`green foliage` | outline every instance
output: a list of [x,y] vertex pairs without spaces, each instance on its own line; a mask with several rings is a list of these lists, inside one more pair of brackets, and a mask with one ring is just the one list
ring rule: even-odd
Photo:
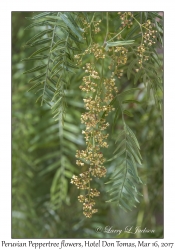
[[131,100],[126,100],[122,102],[121,100],[125,93],[124,91],[121,96],[119,93],[117,100],[118,102],[118,108],[121,112],[123,124],[123,129],[116,139],[115,144],[116,142],[117,146],[114,152],[115,155],[107,161],[115,160],[116,168],[111,177],[109,182],[105,184],[112,184],[112,188],[108,189],[109,194],[113,197],[107,202],[116,202],[117,200],[118,205],[126,211],[131,210],[132,207],[136,207],[135,202],[139,202],[137,198],[138,194],[143,195],[138,192],[135,183],[142,183],[138,175],[137,167],[142,164],[141,163],[142,158],[140,152],[140,147],[136,137],[132,130],[126,125],[124,115],[132,117],[131,113],[127,110],[122,108],[122,103],[134,102]]
[[[12,23],[13,27],[12,40],[13,53],[12,58],[12,72],[13,76],[12,97],[12,163],[13,167],[12,176],[12,238],[90,238],[125,238],[133,236],[125,233],[118,236],[108,234],[104,232],[97,234],[95,228],[109,225],[115,228],[124,228],[129,225],[138,226],[156,229],[155,234],[136,234],[135,237],[150,238],[162,238],[162,219],[163,179],[162,168],[163,160],[162,137],[163,133],[161,116],[163,95],[162,66],[162,51],[161,51],[163,31],[162,16],[156,12],[134,12],[132,17],[127,16],[132,23],[131,27],[123,26],[119,13],[113,12],[105,13],[97,12],[63,12],[25,13],[21,12],[12,14]],[[106,159],[107,174],[105,178],[94,180],[94,186],[98,188],[101,194],[97,201],[98,213],[88,220],[82,215],[81,206],[76,199],[79,194],[75,188],[70,182],[72,175],[80,173],[81,169],[77,167],[75,155],[77,150],[85,150],[85,143],[81,133],[85,126],[79,123],[81,115],[85,110],[82,100],[84,96],[79,88],[84,74],[83,67],[87,62],[94,63],[102,79],[114,72],[115,83],[119,91],[111,103],[116,110],[107,117],[110,126],[107,130],[109,149],[102,151]],[[137,50],[144,40],[143,36],[146,31],[144,25],[149,19],[155,31],[155,44],[146,47],[144,55],[148,60],[142,60]],[[98,43],[106,57],[97,60],[94,56],[94,51],[87,55],[84,51],[96,43]],[[123,47],[128,50],[126,63],[118,66],[116,62],[120,52],[113,51],[117,48]],[[85,53],[81,59],[82,66],[79,61],[75,60],[75,55]],[[96,24],[101,18],[100,31],[95,34]],[[123,70],[122,77],[115,69],[116,65],[118,70]],[[38,106],[35,102],[39,102],[43,106]],[[106,111],[100,117],[105,118]],[[90,26],[88,28],[85,20]]]
[[[60,12],[47,12],[35,16],[31,18],[34,23],[26,28],[27,30],[36,26],[40,28],[42,31],[39,32],[31,38],[26,42],[26,46],[36,47],[36,50],[27,58],[22,61],[34,61],[34,64],[38,66],[23,73],[35,73],[36,76],[30,79],[29,83],[34,82],[36,83],[29,90],[35,90],[38,96],[37,101],[41,101],[41,106],[44,102],[53,107],[52,108],[55,120],[58,120],[61,114],[63,119],[64,112],[65,108],[65,90],[70,81],[70,77],[71,75],[77,67],[74,61],[74,57],[75,51],[80,49],[76,46],[82,42],[82,37],[81,35],[82,31],[79,27],[78,15],[74,14],[68,13],[63,14]],[[42,30],[43,27],[47,29]]]

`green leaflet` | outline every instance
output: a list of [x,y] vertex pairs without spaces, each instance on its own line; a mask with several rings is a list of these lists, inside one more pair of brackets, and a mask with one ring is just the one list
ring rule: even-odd
[[[55,193],[54,192],[57,186],[57,182],[61,174],[62,169],[60,168],[59,168],[56,173],[53,180],[51,188],[51,193]],[[58,166],[58,163],[57,164]]]
[[[131,148],[132,148],[132,149],[135,153],[136,155],[137,153],[138,158],[139,156],[139,158],[141,162],[142,158],[138,148],[135,143],[134,141],[132,144],[128,141],[127,143],[127,147],[128,149]],[[130,149],[130,151],[131,151],[131,150]]]
[[[116,201],[119,196],[119,189],[118,189],[114,190],[114,191],[109,193],[110,197],[111,196],[115,195],[115,199]],[[114,200],[113,201],[114,203]]]
[[47,21],[42,21],[40,22],[35,22],[27,26],[24,30],[27,30],[36,26],[44,26],[48,24]]
[[52,48],[51,51],[52,52],[61,44],[65,44],[65,40],[63,39],[58,41],[57,41]]
[[[109,192],[110,192],[114,190],[116,191],[117,189],[118,191],[123,182],[121,181],[119,182],[115,185],[115,188],[114,186],[110,189],[106,191]],[[106,183],[105,182],[105,184],[106,184]]]
[[136,189],[136,188],[133,182],[128,178],[126,178],[127,184],[131,185],[130,186],[129,190],[131,187],[132,189]]
[[118,196],[116,197],[115,197],[111,199],[106,201],[107,202],[113,202],[117,201]]
[[132,148],[133,149],[136,154],[137,152],[137,154],[141,161],[142,159],[142,158],[138,148],[134,140],[131,140],[133,139],[129,136],[127,136],[128,141],[127,142],[127,146]]
[[51,90],[54,94],[56,90],[56,88],[55,88],[50,85],[47,86],[49,90]]
[[[52,99],[53,102],[59,94],[60,96],[61,94],[61,93],[59,89],[56,89],[56,90]],[[54,112],[53,111],[53,113],[54,113]]]
[[107,161],[111,161],[117,158],[120,158],[118,157],[125,153],[126,149],[125,148],[122,150],[117,154],[113,157],[107,160]]
[[130,78],[131,72],[134,67],[134,66],[137,62],[139,60],[135,59],[133,60],[132,60],[130,64],[127,68],[128,68],[127,71],[127,76],[129,80]]
[[132,154],[129,153],[131,152],[127,152],[127,153],[130,158],[129,160],[129,157],[127,161],[128,167],[129,165],[128,172],[130,170],[135,178],[135,179],[137,182],[138,184],[138,176],[136,164],[134,159],[132,155]]
[[44,12],[42,13],[37,15],[31,18],[30,17],[26,17],[26,19],[30,19],[29,20],[31,19],[34,20],[42,18],[50,14],[51,13],[53,12]]
[[76,36],[80,38],[78,39],[82,41],[83,39],[81,35],[77,29],[72,23],[66,16],[65,14],[60,13],[60,16],[63,21],[71,30],[75,35],[78,35]]
[[78,69],[79,67],[72,63],[71,64],[69,60],[69,63],[67,60],[66,64],[67,66],[73,68]]
[[[132,177],[135,181],[137,183],[138,183],[138,179],[136,175],[134,175],[136,174],[132,172],[134,171],[130,168],[128,168],[128,172]],[[127,160],[128,165],[130,165],[131,164],[129,160]]]
[[111,42],[107,42],[107,45],[108,47],[119,46],[129,45],[134,43],[134,40],[129,40],[125,41],[121,41]]
[[44,74],[40,74],[40,75],[33,78],[29,81],[29,83],[37,80],[43,77],[43,75],[44,77],[46,73],[42,73]]
[[[67,170],[72,173],[79,173],[78,169],[76,167],[75,168],[73,164],[72,166],[72,163],[67,159],[69,158],[65,158],[65,165]],[[67,147],[69,145],[66,145],[66,149]]]
[[60,77],[57,79],[59,79],[58,82],[61,82],[62,80],[62,76],[63,68],[61,64],[60,67],[51,75],[51,79],[56,76],[58,76],[58,74],[61,70]]
[[49,77],[47,77],[48,80],[55,86],[56,86],[56,82],[52,79]]
[[130,196],[135,199],[135,195],[134,195],[132,191],[131,193],[130,187],[126,186],[128,185],[126,183],[124,187],[129,195]]
[[114,179],[112,178],[109,179],[111,180],[105,183],[106,184],[112,183],[112,187],[113,186],[119,185],[118,184],[123,177],[122,175]]
[[70,31],[69,36],[72,40],[74,42],[78,45],[79,44],[85,43],[81,40],[77,39],[76,35],[75,37]]
[[123,198],[122,200],[121,198],[120,203],[120,205],[126,210],[132,211],[131,207],[128,205],[130,203],[126,203]]
[[37,98],[36,103],[44,96],[42,94]]
[[[80,30],[82,33],[82,31],[75,20],[77,19],[74,19],[71,13],[72,12],[65,12],[65,14],[67,17],[75,27],[76,28]],[[75,18],[76,18],[76,17],[75,16]]]
[[158,32],[162,34],[163,34],[163,28],[159,23],[155,21],[155,24]]
[[33,57],[29,58],[31,57],[23,59],[20,61],[31,61],[42,60],[48,58],[48,55],[40,55],[42,56],[37,56]]
[[131,129],[126,125],[126,127],[127,131],[128,131],[135,142],[138,148],[140,149],[139,144],[135,135]]
[[75,73],[71,68],[66,65],[63,66],[63,67],[65,70],[74,74]]
[[119,143],[117,147],[113,153],[114,154],[121,148],[124,146],[126,146],[126,140],[125,139],[123,140]]
[[58,20],[60,21],[61,20],[59,16],[51,16],[47,15],[46,17],[47,19]]
[[141,37],[141,34],[140,33],[136,35],[132,37],[132,38],[136,40],[137,38]]
[[30,45],[31,44],[41,37],[48,33],[54,32],[53,31],[53,29],[48,29],[43,31],[42,31],[37,34],[25,43],[27,44],[25,45]]
[[132,88],[127,90],[126,90],[119,94],[117,95],[121,98],[123,98],[128,95],[133,93],[134,92],[138,90],[140,91],[143,89],[139,88]]
[[[60,166],[60,160],[56,160],[54,163],[50,164],[49,165],[48,167],[40,172],[40,176],[44,175],[56,169]],[[49,154],[49,157],[52,158],[51,154]],[[56,152],[57,154],[58,157],[58,152]]]
[[66,171],[65,169],[64,174],[67,178],[71,178],[72,176],[72,172],[71,172],[67,170]]
[[151,68],[149,69],[145,69],[145,73],[149,76],[149,78],[153,80],[155,78],[157,80],[158,80],[158,76],[156,70],[154,73],[153,70]]
[[129,31],[126,37],[126,39],[131,38],[134,33],[140,28],[139,25],[137,25],[132,29],[131,29],[130,33]]
[[67,41],[67,47],[72,50],[75,51],[82,51],[82,50],[76,47],[72,47]]
[[35,67],[31,69],[24,72],[23,73],[23,74],[32,73],[43,69],[47,66],[45,65],[42,65]]
[[113,133],[117,120],[118,116],[119,117],[120,110],[121,109],[117,108],[114,110],[116,111],[115,114],[113,121],[112,130]]
[[130,117],[133,117],[132,113],[130,111],[126,110],[124,110],[123,113]]
[[[113,187],[114,186],[118,184],[120,180],[124,178],[124,174],[121,174],[120,176],[113,178],[111,178],[111,181],[107,183],[111,183],[110,182],[113,183]],[[124,167],[123,172],[125,169]]]
[[139,196],[143,197],[143,193],[142,195],[137,189],[136,192]]
[[32,47],[43,44],[50,42],[51,42],[52,39],[50,38],[43,38],[45,39],[40,39],[36,41],[29,45]]
[[67,102],[69,104],[74,107],[83,108],[84,108],[84,104],[81,102],[77,102],[73,100],[68,99]]
[[108,51],[109,49],[109,47],[124,46],[129,45],[134,43],[134,40],[129,40],[125,41],[121,41],[111,42],[106,42],[105,50]]
[[51,158],[57,157],[55,158],[59,157],[58,154],[58,152],[56,151],[54,152],[52,152],[45,155],[36,159],[34,163],[37,164],[38,164]]
[[129,152],[133,155],[137,162],[141,165],[141,162],[138,155],[137,155],[135,151],[130,144],[127,144],[127,148]]
[[121,138],[122,137],[125,135],[125,131],[123,130],[118,136],[116,140],[115,141],[116,144],[118,140],[119,141]]
[[79,138],[75,135],[74,135],[71,133],[67,131],[64,131],[64,138],[72,142],[73,142],[78,145],[84,145],[83,139],[80,137]]
[[37,82],[36,84],[31,87],[28,91],[28,92],[38,87],[39,86],[41,86],[41,82]]
[[153,54],[152,58],[155,63],[160,67],[162,67],[162,65],[160,59],[158,57],[157,53],[155,51],[155,54]]
[[72,124],[67,123],[69,122],[65,122],[64,125],[64,129],[74,134],[77,133],[78,134],[80,130],[79,128],[76,128],[78,127]]
[[152,12],[149,14],[151,14],[162,20],[164,18],[156,12]]
[[52,107],[53,111],[58,108],[58,107],[60,104],[61,101],[62,103],[62,97],[63,99],[62,95],[54,104]]
[[[114,179],[121,173],[126,169],[122,166],[120,170],[116,173],[115,171],[115,174],[110,178],[113,179]],[[118,165],[117,166],[118,168]]]
[[[126,192],[124,192],[122,194],[122,198],[125,198],[126,200],[131,199],[130,195]],[[124,190],[126,191],[126,189]],[[134,198],[133,196],[132,198]]]
[[[56,54],[54,59],[53,62],[53,63],[58,62],[62,57],[63,59],[64,55],[63,53],[58,53],[60,54]],[[51,73],[51,70],[50,71]]]
[[[63,58],[61,57],[52,69],[51,72],[51,73],[55,72],[55,71],[60,65],[61,64],[63,63]],[[52,78],[52,77],[51,76],[51,78]]]
[[31,58],[45,51],[50,49],[50,46],[45,46],[47,47],[44,47],[34,52],[30,57]]
[[136,195],[135,197],[134,197],[136,202],[139,203],[141,202],[137,199]]

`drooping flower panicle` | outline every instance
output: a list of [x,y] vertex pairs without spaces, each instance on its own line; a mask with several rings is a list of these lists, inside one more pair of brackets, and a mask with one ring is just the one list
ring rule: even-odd
[[87,127],[82,132],[84,135],[86,142],[86,146],[87,146],[85,150],[78,150],[76,153],[76,157],[77,159],[76,164],[81,167],[82,166],[86,166],[88,170],[77,176],[73,175],[71,182],[76,185],[78,189],[86,190],[86,194],[78,196],[78,200],[83,203],[83,212],[86,217],[90,217],[97,212],[97,209],[94,209],[95,202],[93,198],[99,196],[100,192],[95,189],[91,189],[91,182],[94,177],[100,178],[106,176],[106,169],[103,165],[105,161],[103,154],[100,150],[108,147],[106,140],[108,136],[104,131],[110,124],[106,122],[105,117],[114,109],[111,104],[110,104],[114,97],[114,93],[117,94],[117,87],[115,87],[115,78],[104,79],[101,83],[101,79],[93,64],[87,63],[84,69],[87,74],[83,79],[83,83],[79,88],[86,93],[86,97],[84,100],[86,111],[81,117],[81,122]]

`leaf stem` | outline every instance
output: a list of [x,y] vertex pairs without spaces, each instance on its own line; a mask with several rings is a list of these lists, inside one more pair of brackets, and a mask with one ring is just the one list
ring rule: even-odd
[[117,97],[118,101],[120,109],[121,109],[122,117],[123,125],[125,133],[124,132],[125,138],[125,173],[123,179],[122,186],[120,190],[119,199],[119,204],[120,202],[120,201],[124,185],[126,179],[127,171],[128,167],[127,169],[127,163],[126,158],[127,160],[127,155],[126,140],[126,133],[125,126],[126,126],[124,118],[122,106],[120,100],[118,96]]
[[122,33],[126,28],[127,27],[124,28],[118,33],[113,37],[106,42],[109,42]]
[[109,19],[108,12],[106,12],[106,27],[107,25],[105,39],[104,40],[104,44],[106,44],[107,37],[109,32]]
[[[46,70],[46,74],[44,82],[43,95],[42,94],[41,107],[43,104],[44,96],[46,89],[48,75],[49,65],[52,52],[51,54],[51,52],[54,41],[55,31],[57,26],[56,23],[58,21],[55,21],[55,25],[53,31],[51,43],[49,54],[48,61],[46,68],[48,68]],[[58,11],[57,15],[57,17],[59,13]]]
[[143,32],[141,23],[133,16],[134,20],[139,24],[141,31],[142,35],[141,42],[141,46],[143,43]]

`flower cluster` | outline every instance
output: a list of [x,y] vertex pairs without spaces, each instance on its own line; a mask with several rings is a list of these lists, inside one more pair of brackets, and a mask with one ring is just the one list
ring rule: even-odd
[[116,74],[119,79],[120,79],[123,74],[123,69],[119,69],[120,66],[121,68],[121,66],[126,64],[127,62],[127,57],[128,49],[124,48],[126,47],[120,46],[118,46],[114,48],[114,52],[112,56],[111,55],[112,60],[110,66],[107,68],[111,69],[115,64],[114,72],[115,76]]
[[124,28],[125,27],[131,28],[129,27],[131,27],[133,23],[132,20],[133,14],[130,12],[118,12],[118,13],[120,16],[122,28],[121,26],[120,29]]
[[100,32],[100,30],[99,26],[101,22],[101,20],[95,21],[94,20],[91,22],[90,23],[88,22],[84,19],[83,18],[82,22],[84,26],[84,30],[87,34],[88,29],[91,29],[91,25],[93,25],[92,31],[96,34],[99,32]]
[[105,57],[104,49],[102,45],[101,47],[98,43],[94,43],[90,45],[84,52],[85,53],[75,55],[74,57],[77,61],[77,65],[80,65],[82,62],[82,57],[88,54],[93,54],[94,56],[97,60],[101,58],[104,59]]
[[84,55],[87,54],[93,54],[94,56],[97,60],[101,58],[105,59],[103,58],[105,58],[104,50],[102,46],[101,47],[98,43],[94,43],[86,50],[85,51]]
[[83,204],[83,212],[86,217],[90,218],[92,215],[93,214],[97,212],[98,212],[98,210],[93,208],[93,207],[95,204],[95,203],[94,199],[91,198],[96,197],[99,196],[100,193],[95,189],[90,189],[89,192],[89,197],[90,195],[91,199],[89,202],[89,199],[82,195],[78,196],[79,203],[80,202],[84,203]]
[[146,43],[148,46],[152,46],[151,45],[156,43],[156,36],[157,30],[154,30],[153,27],[154,27],[150,20],[146,20],[148,21],[146,23],[142,25],[145,30],[145,33],[143,35],[145,45]]
[[93,198],[99,196],[100,192],[95,189],[92,189],[90,185],[93,177],[100,178],[106,176],[106,169],[103,165],[105,161],[103,154],[100,150],[108,147],[106,140],[109,135],[104,133],[104,131],[109,125],[105,120],[105,116],[114,109],[111,104],[110,104],[114,97],[114,93],[116,94],[118,91],[116,86],[115,88],[115,81],[112,77],[108,79],[104,79],[101,82],[101,79],[93,64],[87,63],[84,68],[86,75],[83,79],[83,83],[80,87],[81,90],[85,92],[86,97],[84,100],[86,111],[81,117],[81,122],[87,127],[81,132],[84,134],[87,146],[85,150],[77,150],[76,155],[77,160],[76,163],[79,166],[83,166],[89,169],[78,176],[73,175],[71,183],[76,185],[78,189],[86,190],[86,194],[78,196],[78,200],[83,203],[83,212],[85,216],[90,218],[93,214],[97,212],[97,209],[94,209],[95,202]]
[[140,67],[142,67],[143,60],[146,60],[144,61],[148,60],[148,56],[145,55],[146,49],[145,45],[143,44],[137,47],[137,53],[139,57],[138,64],[139,62]]
[[101,22],[101,20],[97,21],[94,21],[93,25],[94,23],[94,29],[91,31],[94,31],[95,35],[96,34],[100,32],[100,30],[99,26]]
[[145,54],[148,52],[150,45],[151,47],[154,43],[155,44],[156,37],[156,33],[157,31],[153,29],[153,25],[150,20],[147,20],[147,22],[143,24],[142,23],[142,27],[145,31],[146,32],[142,33],[142,40],[143,40],[140,46],[137,47],[137,53],[139,57],[139,61],[138,62],[140,66],[141,69],[142,67],[143,61],[148,61],[149,57],[149,56]]

